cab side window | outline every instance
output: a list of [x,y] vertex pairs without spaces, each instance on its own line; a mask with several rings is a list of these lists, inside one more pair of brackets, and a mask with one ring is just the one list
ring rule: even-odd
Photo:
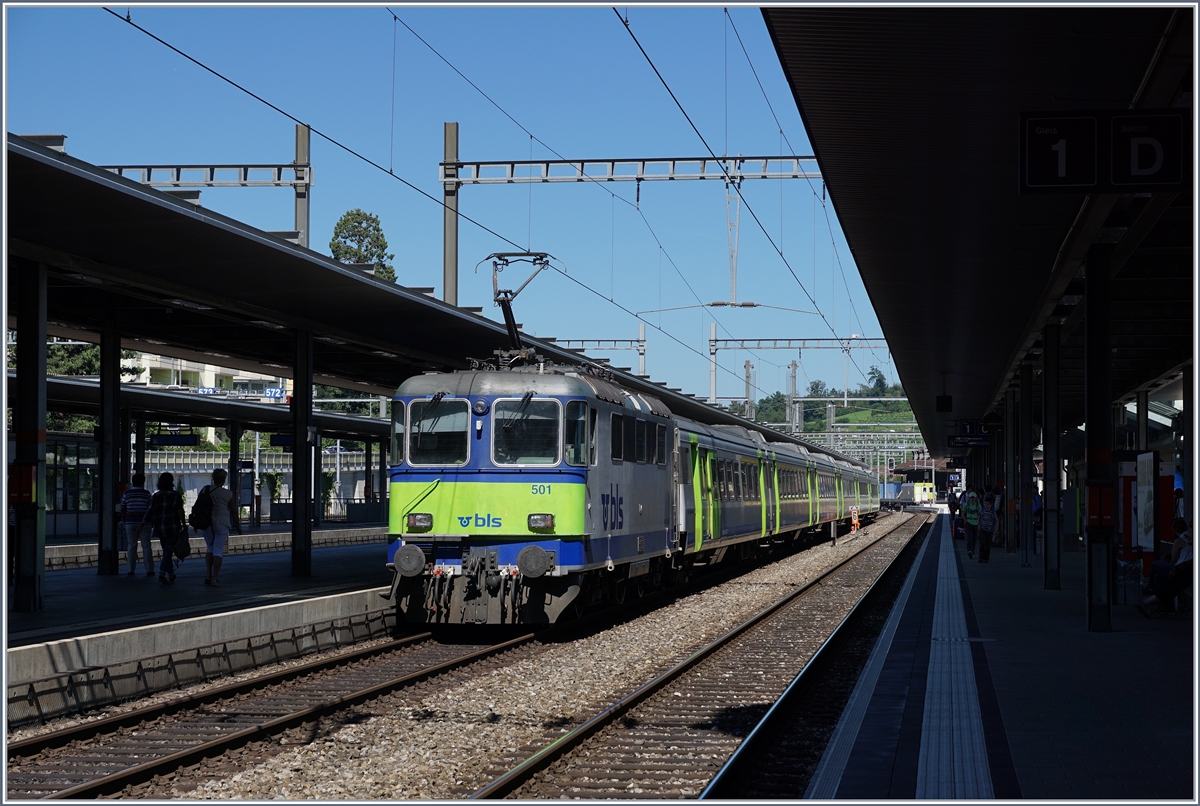
[[615,461],[621,461],[623,458],[623,447],[624,443],[623,434],[623,427],[624,419],[623,415],[614,412],[611,416],[610,434],[611,454],[611,459]]

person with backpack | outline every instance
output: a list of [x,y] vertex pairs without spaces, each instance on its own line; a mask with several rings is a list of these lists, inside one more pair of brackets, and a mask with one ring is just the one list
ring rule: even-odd
[[238,534],[242,534],[238,512],[234,505],[232,492],[224,487],[227,476],[227,470],[218,468],[212,472],[212,485],[207,485],[201,490],[193,507],[189,523],[204,536],[207,548],[205,558],[206,570],[205,585],[219,586],[218,578],[223,560],[223,549],[232,527]]
[[175,581],[173,548],[178,540],[187,540],[187,529],[184,515],[183,498],[175,488],[173,474],[165,472],[158,477],[157,490],[152,496],[150,506],[142,520],[141,524],[151,526],[154,534],[158,537],[162,548],[162,558],[158,575],[160,583],[169,584]]
[[993,536],[996,530],[999,520],[996,510],[995,499],[991,493],[985,496],[983,506],[979,514],[979,522],[978,526],[980,546],[980,552],[979,563],[989,563]]
[[978,496],[973,485],[968,485],[967,489],[960,504],[964,521],[967,545],[967,553],[969,558],[974,558],[974,552],[979,530],[979,523],[981,508]]

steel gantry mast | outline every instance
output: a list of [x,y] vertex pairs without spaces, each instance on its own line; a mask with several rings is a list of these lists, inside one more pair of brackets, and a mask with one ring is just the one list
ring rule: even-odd
[[860,338],[853,335],[847,339],[828,338],[800,339],[716,339],[716,322],[710,324],[709,354],[710,358],[710,384],[709,403],[716,403],[716,354],[719,349],[761,350],[772,349],[796,349],[799,353],[806,349],[837,349],[847,353],[851,349],[877,349],[888,350],[886,341],[881,338]]
[[559,339],[549,338],[545,340],[566,349],[577,350],[583,350],[592,349],[601,351],[634,350],[638,351],[638,376],[646,376],[646,345],[645,322],[639,322],[639,334],[637,339]]
[[313,182],[313,172],[310,160],[310,127],[300,124],[296,124],[296,157],[292,163],[257,164],[239,163],[208,165],[186,164],[143,164],[98,166],[103,169],[151,187],[164,188],[169,193],[199,206],[199,191],[185,189],[213,187],[292,187],[295,195],[294,214],[295,230],[270,233],[304,247],[309,247],[310,211],[310,195]]
[[458,305],[458,221],[459,189],[467,185],[484,185],[583,182],[636,182],[639,194],[641,182],[700,180],[725,182],[731,277],[730,307],[757,307],[752,303],[737,304],[736,291],[737,255],[741,200],[739,191],[742,181],[757,179],[822,179],[814,156],[752,156],[637,158],[624,159],[463,161],[458,159],[458,123],[446,122],[445,127],[445,159],[439,166],[444,195],[444,301]]

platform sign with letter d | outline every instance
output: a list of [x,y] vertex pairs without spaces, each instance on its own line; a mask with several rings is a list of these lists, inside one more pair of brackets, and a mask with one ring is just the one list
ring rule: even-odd
[[1024,194],[1055,193],[1113,193],[1183,191],[1190,187],[1191,159],[1191,119],[1189,110],[1170,109],[1166,110],[1118,110],[1027,113],[1021,115],[1019,142],[1020,166],[1019,193]]

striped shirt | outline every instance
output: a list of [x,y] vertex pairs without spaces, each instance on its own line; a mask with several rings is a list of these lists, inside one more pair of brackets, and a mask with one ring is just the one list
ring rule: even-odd
[[151,505],[152,494],[142,487],[131,486],[123,494],[120,503],[124,517],[125,523],[140,523]]

